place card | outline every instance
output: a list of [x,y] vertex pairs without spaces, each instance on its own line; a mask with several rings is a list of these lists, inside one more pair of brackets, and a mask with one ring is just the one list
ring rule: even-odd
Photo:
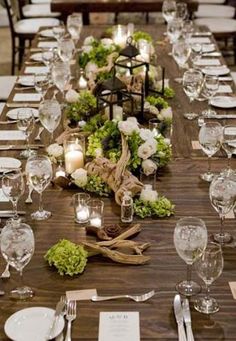
[[234,299],[236,299],[236,282],[229,282],[229,285]]
[[195,43],[202,44],[206,44],[211,43],[211,39],[207,37],[193,37],[189,39],[189,43],[192,44],[197,44]]
[[217,66],[221,65],[221,63],[219,59],[211,58],[202,58],[198,60],[195,63],[195,65],[202,66],[210,65],[211,66]]
[[219,85],[219,87],[217,91],[217,93],[231,93],[233,92],[231,86],[229,85]]
[[201,146],[199,142],[200,141],[193,141],[191,142],[192,146],[192,149],[197,150],[201,150]]
[[41,48],[57,48],[58,46],[58,45],[57,41],[43,41],[39,42],[37,46]]
[[41,94],[31,93],[24,94],[20,93],[16,93],[13,98],[13,102],[39,102],[41,99]]
[[24,73],[27,74],[34,74],[49,73],[49,68],[46,66],[29,66],[25,68]]
[[81,300],[91,300],[92,296],[96,296],[97,294],[97,290],[95,289],[87,289],[83,290],[78,290],[66,291],[66,294],[67,300],[76,300],[80,301]]
[[139,312],[100,312],[99,327],[99,336],[98,341],[140,341],[140,329],[139,316]]
[[15,130],[0,130],[0,140],[4,141],[11,140],[25,140],[26,138],[25,133],[23,131]]
[[3,192],[2,188],[1,190],[0,188],[0,202],[9,202],[9,198],[7,198]]

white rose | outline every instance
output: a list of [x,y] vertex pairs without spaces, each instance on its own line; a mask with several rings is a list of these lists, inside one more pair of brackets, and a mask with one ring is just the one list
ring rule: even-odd
[[147,160],[142,161],[142,168],[144,172],[144,174],[148,176],[148,175],[152,174],[157,170],[157,166],[156,163],[149,159],[145,159]]
[[82,47],[82,51],[86,53],[88,53],[94,48],[90,45],[85,45],[83,46]]
[[85,169],[81,168],[78,169],[71,174],[71,177],[76,181],[74,181],[76,185],[80,187],[84,187],[87,183],[87,171]]
[[140,136],[144,141],[154,138],[154,132],[149,129],[147,129],[141,128],[140,131]]
[[82,120],[78,122],[78,126],[80,127],[84,127],[86,125],[86,121]]
[[141,200],[146,201],[153,202],[157,201],[158,197],[158,193],[154,190],[145,188],[141,191],[140,198]]
[[171,142],[170,138],[164,138],[164,142],[168,145],[172,144],[171,143]]
[[109,38],[104,38],[100,40],[102,41],[101,42],[104,46],[110,48],[108,47],[112,46],[113,42],[113,40]]
[[52,144],[47,147],[47,153],[51,156],[57,158],[63,155],[64,151],[63,147],[56,143]]
[[95,40],[93,36],[89,36],[85,38],[83,46],[84,45],[91,45],[94,41]]
[[71,89],[69,90],[68,90],[65,97],[67,102],[70,103],[74,103],[78,100],[79,96],[78,92],[74,91],[76,90]]
[[98,69],[98,67],[95,63],[91,62],[90,62],[86,65],[85,70],[86,74],[92,73],[96,73]]
[[144,109],[148,110],[150,107],[151,106],[149,102],[145,102],[144,105]]
[[132,135],[133,132],[136,131],[138,132],[139,131],[139,127],[136,125],[138,124],[136,124],[131,121],[125,120],[127,121],[121,121],[118,123],[118,127],[121,132],[128,136]]
[[144,160],[148,159],[151,156],[156,153],[157,149],[157,141],[154,139],[150,139],[146,141],[140,146],[139,146],[137,154],[138,154],[138,156]]
[[149,111],[151,111],[149,112],[156,116],[160,113],[159,112],[158,108],[154,107],[156,106],[150,105]]
[[164,118],[162,119],[166,119],[171,120],[173,116],[172,109],[171,107],[167,107],[169,108],[162,109],[160,112],[160,115]]
[[128,122],[132,122],[132,123],[137,125],[138,127],[138,122],[136,118],[137,117],[128,117],[127,120]]

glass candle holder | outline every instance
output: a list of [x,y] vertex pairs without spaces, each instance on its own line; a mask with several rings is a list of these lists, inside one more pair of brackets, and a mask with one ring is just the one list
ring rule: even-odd
[[153,118],[149,120],[149,129],[154,133],[154,137],[158,136],[160,132],[159,131],[159,125],[160,123],[158,119],[154,118]]
[[151,188],[155,190],[156,188],[156,169],[153,169],[152,172],[145,173],[143,170],[140,170],[140,180],[143,184],[144,186],[148,185],[152,187]]
[[104,203],[102,200],[98,200],[94,199],[92,200],[90,200],[88,204],[89,206],[89,221],[90,225],[95,227],[100,228],[103,226],[103,215]]
[[71,134],[70,134],[68,138],[64,141],[64,148],[65,168],[66,172],[69,174],[73,173],[76,169],[83,168],[84,166],[85,143],[85,139],[83,135],[75,133]]
[[73,197],[74,211],[75,217],[75,221],[80,224],[83,224],[88,222],[89,220],[89,208],[88,204],[90,199],[90,195],[85,193],[76,193]]
[[138,43],[139,52],[143,60],[144,61],[148,63],[150,62],[151,45],[150,44],[147,40],[141,39],[140,39]]
[[122,47],[124,47],[126,45],[127,35],[127,27],[122,25],[118,25],[114,28],[113,33],[113,39],[114,43]]

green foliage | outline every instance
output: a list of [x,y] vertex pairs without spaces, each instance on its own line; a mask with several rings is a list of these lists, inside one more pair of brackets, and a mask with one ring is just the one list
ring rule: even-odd
[[112,78],[113,74],[113,71],[102,71],[104,72],[100,72],[97,74],[96,81],[97,82],[102,82],[110,78]]
[[86,191],[93,192],[99,195],[100,196],[107,196],[111,195],[112,191],[109,187],[99,176],[95,175],[88,175],[88,181],[85,187],[84,188]]
[[160,196],[157,201],[153,202],[148,201],[144,201],[140,199],[135,199],[134,202],[134,210],[135,214],[142,218],[148,217],[155,216],[162,218],[164,217],[168,217],[173,214],[174,214],[174,205],[168,199],[163,196]]
[[152,42],[152,38],[151,35],[145,32],[141,31],[136,31],[138,32],[134,32],[133,37],[134,41],[138,42],[138,41],[142,39],[147,41],[151,43]]
[[150,158],[159,166],[157,167],[162,167],[168,164],[168,163],[171,159],[172,155],[172,150],[171,145],[167,144],[165,141],[163,136],[162,135],[158,135],[155,139],[157,140],[157,152]]
[[98,114],[90,118],[82,128],[82,129],[84,132],[93,133],[98,129],[102,127],[105,121],[104,117],[100,114]]
[[158,97],[152,96],[148,96],[146,99],[146,101],[150,103],[150,104],[154,106],[159,110],[164,109],[169,107],[169,106],[168,102],[161,97],[159,95]]
[[166,87],[164,90],[164,97],[168,99],[172,99],[175,95],[175,93],[174,89],[170,87]]
[[136,170],[141,164],[142,160],[141,159],[138,155],[137,152],[138,152],[138,148],[142,143],[143,142],[138,133],[137,132],[133,132],[133,133],[129,138],[128,136],[128,141],[129,149],[131,153],[132,157],[130,158],[129,165],[130,169]]
[[50,266],[55,266],[57,269],[60,275],[68,275],[72,276],[83,272],[86,266],[88,254],[82,245],[77,245],[70,241],[65,239],[63,239],[53,246],[48,250],[44,257],[48,262]]
[[77,102],[73,103],[67,105],[66,110],[66,114],[69,119],[74,121],[77,122],[87,117],[87,116],[91,116],[94,112],[96,108],[97,104],[96,98],[90,91],[86,90],[80,92],[79,97]]

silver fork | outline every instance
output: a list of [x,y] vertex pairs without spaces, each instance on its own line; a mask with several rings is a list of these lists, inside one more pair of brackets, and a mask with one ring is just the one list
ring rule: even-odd
[[125,295],[107,296],[98,296],[96,295],[92,296],[91,300],[95,302],[100,301],[110,300],[122,298],[128,298],[133,300],[137,302],[142,302],[146,301],[152,297],[156,294],[158,293],[153,290],[144,294],[138,295]]
[[10,273],[9,268],[10,264],[8,262],[5,268],[0,277],[3,278],[10,278]]
[[71,341],[71,323],[76,317],[76,301],[72,300],[68,302],[67,307],[66,318],[68,322],[67,326],[67,330],[66,334],[65,341]]

